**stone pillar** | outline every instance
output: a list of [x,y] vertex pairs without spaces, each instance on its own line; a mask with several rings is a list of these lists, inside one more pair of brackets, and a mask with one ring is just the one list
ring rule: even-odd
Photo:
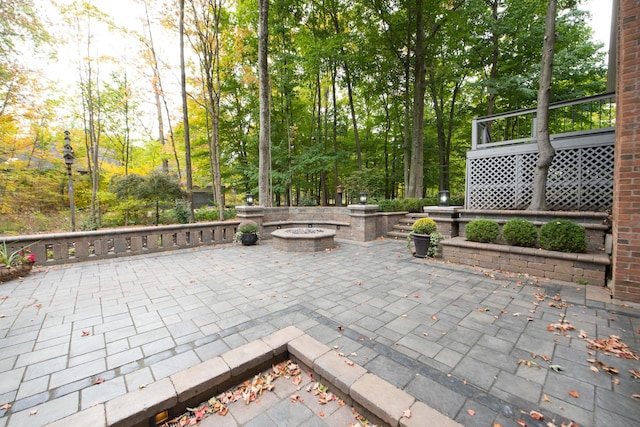
[[236,206],[237,218],[241,221],[247,220],[251,220],[255,221],[258,225],[258,230],[262,232],[262,226],[264,219],[264,206],[248,206],[244,205],[242,206]]
[[437,225],[437,232],[449,238],[459,236],[459,224],[458,220],[459,216],[459,210],[463,208],[462,206],[426,206],[422,209],[427,213],[429,217],[435,221]]
[[636,0],[618,0],[618,15],[616,93],[616,141],[614,175],[613,214],[613,277],[612,289],[615,298],[632,301],[640,302],[640,222],[640,194],[638,190],[640,179],[640,57],[638,50],[640,43],[640,3]]
[[349,215],[351,220],[350,233],[351,239],[355,241],[365,242],[375,240],[377,236],[377,216],[378,205],[360,205],[354,204],[352,205],[348,205]]

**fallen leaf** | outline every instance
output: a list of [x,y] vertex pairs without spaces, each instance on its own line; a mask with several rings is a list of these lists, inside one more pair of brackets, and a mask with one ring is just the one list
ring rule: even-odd
[[527,427],[527,426],[526,422],[522,420],[518,420],[517,423],[519,425],[523,427]]
[[301,399],[299,395],[295,394],[290,396],[290,400],[292,403],[296,403],[297,401],[301,401]]
[[546,402],[550,403],[551,401],[551,400],[545,393],[543,396],[543,401]]
[[640,399],[640,394],[633,394],[632,397],[638,399]]
[[292,381],[295,386],[299,386],[302,381],[302,377],[299,375],[297,376],[295,376]]
[[101,378],[97,378],[93,383],[93,385],[95,385],[103,383],[105,380],[104,378],[100,377]]
[[42,306],[42,304],[40,303],[36,304],[35,305],[36,308],[41,308]]
[[579,398],[579,394],[578,392],[574,390],[570,390],[569,392],[569,396],[570,395],[575,398]]
[[552,369],[557,372],[563,371],[566,369],[560,365],[550,365],[549,368]]
[[1,406],[0,405],[0,410],[7,410],[11,408],[12,406],[11,404],[7,403],[6,403]]
[[612,379],[612,383],[616,385],[620,384],[620,380],[616,378],[614,379]]
[[340,331],[343,331],[343,326],[339,326],[336,328]]
[[540,420],[544,419],[544,415],[539,412],[535,411],[532,410],[529,414],[530,416],[536,420]]
[[410,409],[407,409],[403,411],[403,413],[402,417],[405,418],[411,418],[411,413]]
[[345,363],[349,366],[354,366],[354,362],[349,360],[345,360]]
[[89,331],[82,331],[82,336],[89,336],[90,332],[89,334]]
[[475,415],[475,411],[472,409],[468,409],[467,411],[469,415],[473,416]]
[[320,417],[324,417],[325,415],[326,414],[322,411],[320,411],[319,414]]
[[430,318],[432,318],[432,320],[437,321],[438,319],[436,315],[434,315]]
[[593,372],[597,374],[598,372],[599,374],[599,371],[597,367],[593,366],[590,367],[590,368]]
[[492,427],[502,427],[500,423],[496,422],[494,422]]
[[29,412],[29,414],[30,416],[35,415],[38,413],[38,409],[35,409]]

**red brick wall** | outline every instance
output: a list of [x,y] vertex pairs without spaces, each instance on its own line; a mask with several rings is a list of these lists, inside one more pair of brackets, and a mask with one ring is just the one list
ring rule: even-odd
[[613,259],[613,291],[616,298],[640,302],[640,2],[636,0],[619,0],[618,19],[617,62],[617,82],[616,86],[617,99],[616,138],[614,178],[613,229],[614,248]]

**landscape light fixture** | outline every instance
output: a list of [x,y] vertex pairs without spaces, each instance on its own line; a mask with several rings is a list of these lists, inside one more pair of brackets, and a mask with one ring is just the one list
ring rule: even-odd
[[74,196],[74,192],[72,176],[72,167],[74,160],[74,152],[71,146],[70,141],[70,133],[68,130],[64,132],[64,143],[62,151],[67,170],[68,180],[69,197],[70,201],[71,225],[72,231],[75,231],[75,213]]
[[360,204],[365,205],[367,204],[367,194],[366,192],[362,192],[359,194],[359,198]]
[[449,206],[450,192],[447,190],[441,190],[439,193],[439,205],[442,206]]
[[246,202],[247,206],[253,206],[254,200],[254,195],[249,192],[247,192],[246,195]]

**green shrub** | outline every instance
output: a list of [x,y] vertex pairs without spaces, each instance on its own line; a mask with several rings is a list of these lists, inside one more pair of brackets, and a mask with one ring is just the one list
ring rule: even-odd
[[385,199],[378,201],[378,210],[381,212],[394,212],[396,211],[395,207],[396,207],[394,200]]
[[420,200],[416,198],[405,198],[403,199],[399,199],[400,207],[401,207],[400,211],[407,211],[411,213],[418,213],[421,211]]
[[413,223],[412,228],[413,233],[420,234],[429,234],[434,233],[437,229],[437,225],[433,219],[429,218],[420,218]]
[[[194,209],[194,213],[196,221],[215,221],[219,220],[219,216],[217,208],[202,207],[195,210]],[[224,219],[227,219],[236,217],[236,212],[235,208],[225,208],[224,213]]]
[[530,247],[535,246],[538,234],[536,226],[528,220],[522,219],[512,219],[507,221],[503,227],[502,232],[504,240],[511,245],[517,246]]
[[586,231],[582,225],[567,220],[554,220],[543,225],[540,230],[539,239],[540,246],[544,249],[549,250],[565,252],[582,252],[586,251]]
[[497,237],[499,233],[499,227],[496,221],[485,219],[478,219],[468,223],[465,228],[465,236],[467,240],[484,243],[489,243],[494,241]]
[[180,224],[185,224],[189,223],[190,209],[190,202],[183,200],[176,200],[174,208],[174,214],[176,222]]

